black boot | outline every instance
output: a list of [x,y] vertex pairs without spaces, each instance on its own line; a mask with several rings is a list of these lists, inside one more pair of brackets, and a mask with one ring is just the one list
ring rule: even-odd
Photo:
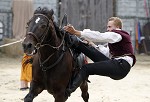
[[74,35],[72,35],[67,32],[65,34],[65,40],[68,44],[70,48],[71,46],[71,48],[76,50],[78,52],[82,52],[83,53],[93,61],[96,62],[107,60],[109,60],[109,58],[108,58],[95,48],[94,47],[83,42],[82,41],[81,39]]
[[65,40],[69,46],[70,47],[75,49],[75,48],[79,46],[79,44],[81,41],[81,39],[74,35],[70,34],[67,32],[65,34]]
[[73,81],[72,85],[71,86],[71,87],[66,89],[66,95],[69,96],[70,96],[70,94],[76,90],[81,84],[85,79],[84,79],[82,74],[80,72],[75,78]]

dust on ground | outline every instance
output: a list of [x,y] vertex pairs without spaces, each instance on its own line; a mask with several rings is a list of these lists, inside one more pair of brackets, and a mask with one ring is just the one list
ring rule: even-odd
[[[89,79],[92,83],[89,83],[89,93],[90,95],[89,102],[150,102],[150,56],[146,55],[137,55],[137,61],[136,65],[132,68],[129,74],[124,79],[120,80],[113,80],[107,77],[99,76],[90,76]],[[23,102],[23,101],[24,96],[28,93],[28,89],[27,91],[21,91],[19,90],[20,86],[20,75],[21,61],[21,57],[14,58],[0,54],[0,102]],[[43,91],[42,93],[38,95],[39,96],[34,99],[34,102],[54,102],[53,96],[47,93],[47,91]],[[83,102],[83,101],[81,97],[81,92],[79,88],[68,98],[67,102]]]

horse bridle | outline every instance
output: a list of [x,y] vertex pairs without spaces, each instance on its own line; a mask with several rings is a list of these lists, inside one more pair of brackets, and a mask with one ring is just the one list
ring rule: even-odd
[[[45,38],[47,33],[48,33],[48,28],[50,27],[49,23],[50,24],[49,22],[52,22],[52,19],[50,19],[46,16],[43,14],[33,14],[36,16],[40,16],[40,15],[44,17],[48,20],[48,24],[47,28],[45,32],[45,34],[43,34],[42,39],[42,40],[37,37],[33,32],[28,32],[27,35],[29,35],[33,36],[36,40],[38,42],[35,46],[36,49],[40,49],[39,48],[47,45],[54,49],[57,49],[58,50],[62,45],[64,41],[64,36],[66,35],[64,35],[62,40],[60,44],[57,46],[53,46],[49,44],[42,44],[42,42],[43,42]],[[29,22],[33,19],[32,17],[31,20]],[[51,40],[50,38],[49,42]],[[45,36],[44,37],[44,35],[45,35]]]
[[[37,43],[35,46],[35,48],[39,54],[40,59],[39,57],[40,67],[42,67],[42,70],[45,71],[52,68],[53,67],[61,60],[64,54],[64,39],[65,33],[63,36],[61,43],[57,46],[53,46],[49,44],[42,44],[42,42],[43,42],[45,38],[47,33],[48,33],[48,28],[50,27],[49,23],[50,24],[51,21],[52,23],[52,19],[50,19],[46,16],[43,14],[33,14],[36,16],[41,16],[45,17],[48,21],[48,22],[47,26],[48,24],[46,31],[44,33],[46,34],[43,34],[42,39],[40,39],[32,32],[28,32],[27,35],[31,35],[32,36],[36,39]],[[44,64],[53,56],[55,52],[50,55],[45,61],[41,62],[40,58],[41,60],[41,55],[39,50],[41,47],[48,46],[58,51],[63,44],[63,49],[62,47],[63,52],[60,57],[59,57],[55,63],[48,67],[44,67]],[[32,17],[31,20],[29,22],[33,19]],[[51,40],[52,39],[48,40],[51,41]]]

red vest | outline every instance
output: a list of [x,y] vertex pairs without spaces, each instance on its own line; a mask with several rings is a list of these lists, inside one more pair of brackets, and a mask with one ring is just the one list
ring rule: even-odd
[[133,49],[130,36],[128,33],[122,30],[115,30],[111,31],[119,34],[122,36],[122,40],[116,43],[110,43],[108,44],[110,51],[110,52],[112,55],[112,57],[116,57],[123,56],[127,55],[133,58],[133,65],[132,66],[135,64],[136,60]]

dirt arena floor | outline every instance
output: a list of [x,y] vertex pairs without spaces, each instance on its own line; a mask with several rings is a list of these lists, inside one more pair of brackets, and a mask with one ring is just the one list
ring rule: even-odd
[[[97,76],[90,76],[89,79],[92,83],[89,83],[89,93],[90,95],[89,102],[150,102],[150,56],[144,55],[137,55],[137,61],[136,65],[132,68],[130,74],[129,72],[128,76],[123,79],[118,81],[114,80],[111,79],[107,77]],[[19,90],[20,86],[20,75],[21,61],[21,57],[19,58],[14,58],[6,56],[0,54],[0,102],[23,102],[23,100],[24,96],[28,93],[28,89],[27,91],[21,91]],[[34,99],[34,102],[54,102],[54,100],[52,96],[45,91],[43,91],[39,96]],[[83,102],[83,101],[80,95],[81,93],[79,89],[77,89],[71,96],[67,101],[68,102]]]

